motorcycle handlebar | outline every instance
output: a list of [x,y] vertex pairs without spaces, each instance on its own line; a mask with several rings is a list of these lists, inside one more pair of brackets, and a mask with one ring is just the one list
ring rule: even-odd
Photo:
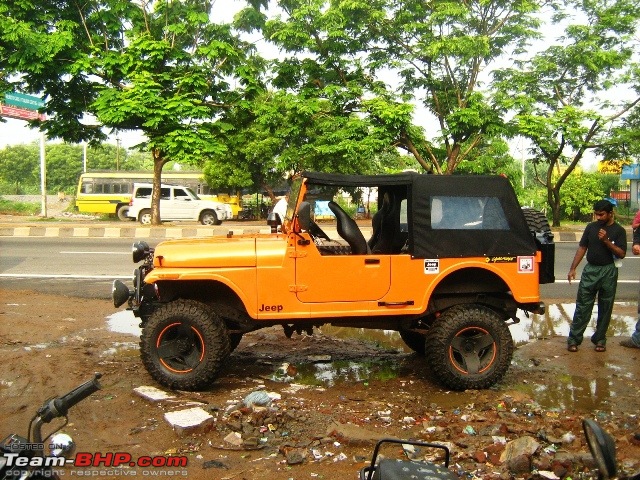
[[99,381],[102,375],[100,373],[96,373],[93,379],[85,382],[61,397],[55,398],[48,401],[43,405],[38,413],[44,423],[48,423],[53,419],[59,417],[66,416],[68,410],[101,388]]

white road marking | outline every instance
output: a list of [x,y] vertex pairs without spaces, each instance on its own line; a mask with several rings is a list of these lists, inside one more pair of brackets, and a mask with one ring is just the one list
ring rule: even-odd
[[133,254],[129,251],[127,252],[113,251],[61,251],[60,254],[94,254],[115,255],[129,255]]

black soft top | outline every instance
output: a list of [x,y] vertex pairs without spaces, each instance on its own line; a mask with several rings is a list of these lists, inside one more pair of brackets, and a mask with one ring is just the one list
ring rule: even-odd
[[409,172],[397,174],[379,175],[347,175],[330,173],[314,172],[303,172],[302,177],[309,179],[309,182],[317,185],[321,185],[343,187],[371,187],[382,186],[405,185],[410,185],[414,177],[422,176],[420,174]]
[[[338,187],[378,187],[380,191],[390,190],[402,200],[407,200],[407,234],[408,250],[414,257],[421,258],[471,257],[480,256],[495,257],[535,255],[537,249],[533,235],[530,231],[514,191],[508,179],[502,176],[464,175],[433,175],[410,172],[388,175],[348,175],[314,172],[305,172],[301,175],[311,184]],[[458,214],[463,215],[468,213],[466,207],[459,207],[466,201],[477,202],[484,205],[484,211],[479,212],[478,217],[481,221],[462,228],[455,226],[449,227],[435,224],[434,219],[441,216],[445,221]],[[443,214],[442,207],[447,204],[456,208]],[[497,214],[500,220],[491,221]]]

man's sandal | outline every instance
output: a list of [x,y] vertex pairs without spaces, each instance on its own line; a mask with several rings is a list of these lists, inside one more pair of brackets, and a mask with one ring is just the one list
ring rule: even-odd
[[595,350],[597,352],[605,352],[606,350],[606,346],[601,344],[597,344],[599,345],[596,345]]
[[578,350],[578,346],[576,345],[568,345],[568,351],[571,352],[577,352]]

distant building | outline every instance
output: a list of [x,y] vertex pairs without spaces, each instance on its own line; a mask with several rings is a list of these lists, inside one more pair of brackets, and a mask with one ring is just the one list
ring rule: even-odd
[[632,165],[627,165],[623,166],[621,176],[621,180],[628,180],[630,185],[630,207],[632,210],[640,208],[640,164],[634,164]]

